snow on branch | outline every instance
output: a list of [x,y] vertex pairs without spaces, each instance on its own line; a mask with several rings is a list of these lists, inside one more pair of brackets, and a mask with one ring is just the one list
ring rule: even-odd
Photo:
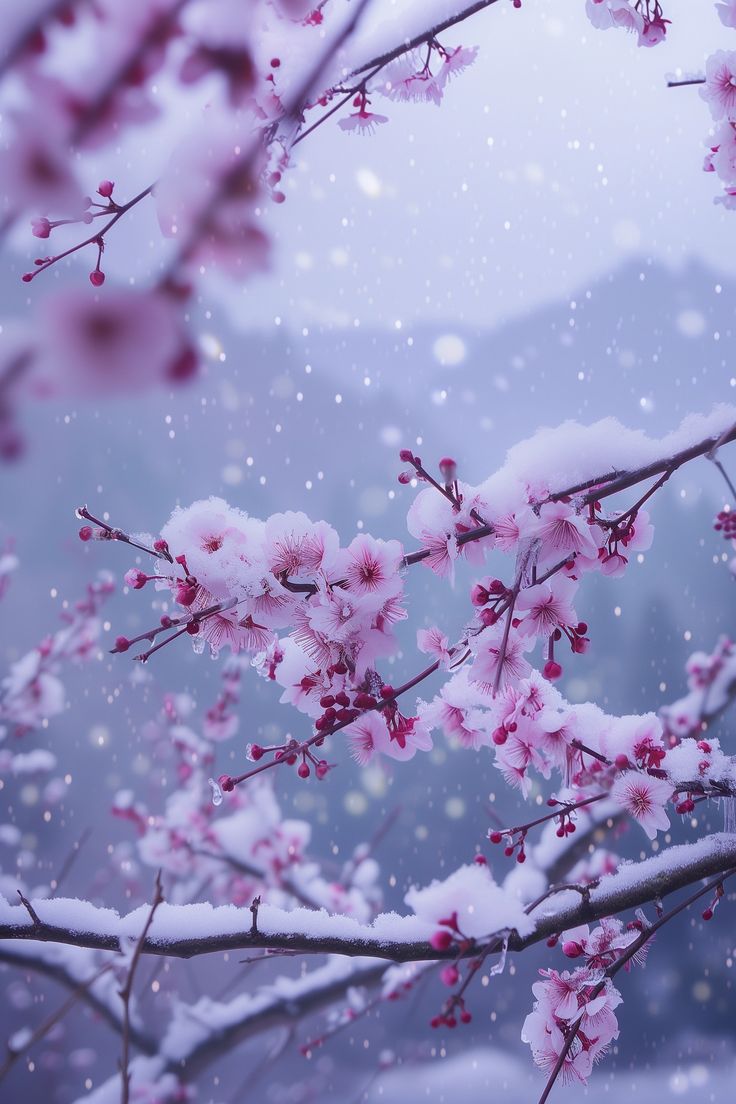
[[[430,919],[422,907],[417,915],[380,914],[370,926],[346,917],[301,908],[289,912],[268,904],[260,906],[254,931],[250,909],[200,904],[159,906],[141,953],[189,958],[208,953],[257,948],[282,949],[305,954],[319,953],[374,957],[399,962],[435,960],[456,956],[454,944],[438,950],[430,940],[441,919]],[[605,877],[584,896],[568,890],[554,897],[554,909],[547,905],[532,918],[512,896],[497,888],[497,923],[471,936],[472,951],[511,930],[508,947],[516,952],[561,931],[634,908],[736,866],[736,836],[720,832],[690,844],[679,845],[642,862],[623,865],[616,873]],[[0,939],[32,940],[108,950],[120,950],[121,941],[139,932],[151,905],[143,905],[126,915],[76,899],[31,900],[31,912],[23,905],[0,902]],[[443,910],[452,909],[452,897],[444,893]],[[413,891],[417,898],[430,891]]]

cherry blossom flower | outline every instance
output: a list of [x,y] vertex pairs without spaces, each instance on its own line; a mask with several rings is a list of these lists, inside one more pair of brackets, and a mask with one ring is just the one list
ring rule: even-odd
[[[598,969],[607,969],[636,941],[641,931],[636,927],[625,928],[621,920],[615,917],[606,917],[591,931],[588,925],[581,925],[563,932],[561,938],[563,952],[570,958],[586,957],[588,966]],[[647,944],[642,947],[643,957],[639,951],[632,961],[641,962],[645,956]]]
[[525,718],[514,730],[508,733],[503,743],[497,745],[495,765],[502,773],[507,783],[514,788],[519,788],[524,796],[528,795],[532,780],[526,775],[530,767],[537,769],[543,777],[548,778],[550,774],[550,765],[539,747],[538,735],[536,726]]
[[711,167],[726,184],[736,183],[736,128],[732,122],[722,122],[716,129],[713,148],[709,156],[709,162]]
[[396,595],[401,588],[398,572],[402,562],[403,550],[400,543],[396,540],[384,541],[376,539],[367,534],[361,534],[353,540],[345,551],[340,567],[344,572],[348,588],[358,594],[369,594],[382,600]]
[[233,560],[245,545],[250,549],[261,546],[263,525],[240,511],[229,506],[223,499],[212,496],[206,500],[199,500],[184,508],[178,507],[160,532],[174,556],[183,555],[189,572],[212,595],[221,599],[229,596]]
[[509,634],[505,649],[503,645],[503,629],[499,626],[492,626],[480,632],[473,642],[474,656],[469,676],[471,681],[477,683],[487,693],[493,692],[498,681],[498,689],[504,689],[509,683],[525,677],[532,671],[530,665],[523,657],[522,653],[530,647],[529,641],[521,640],[513,631]]
[[586,13],[593,26],[600,30],[619,28],[642,35],[645,27],[644,18],[628,0],[586,0]]
[[[548,1019],[542,1012],[534,1011],[527,1015],[522,1028],[521,1039],[530,1045],[534,1062],[547,1076],[551,1075],[565,1047],[565,1036],[555,1022]],[[563,1085],[575,1081],[585,1085],[593,1069],[593,1056],[579,1033],[565,1056],[560,1076]]]
[[381,125],[388,122],[388,117],[380,114],[369,111],[363,106],[356,112],[351,114],[344,118],[339,120],[338,125],[343,131],[355,133],[368,134],[372,134],[377,126]]
[[563,1065],[562,1080],[576,1079],[585,1083],[592,1070],[593,1063],[599,1059],[618,1035],[618,1025],[614,1010],[621,1002],[622,998],[610,979],[606,979],[597,993],[601,977],[600,973],[583,966],[572,973],[549,970],[540,971],[545,980],[534,984],[532,989],[536,999],[533,1012],[526,1018],[522,1031],[522,1040],[530,1045],[535,1063],[546,1073],[551,1073],[564,1049],[567,1034],[573,1026],[578,1032]]
[[451,656],[448,637],[438,627],[434,626],[428,629],[418,629],[417,634],[417,646],[420,651],[432,657],[439,662],[441,667],[447,668],[451,661]]
[[736,0],[722,0],[716,4],[716,10],[720,19],[724,26],[736,29]]
[[289,578],[314,577],[319,572],[328,573],[333,567],[338,553],[339,541],[337,534],[326,522],[313,522],[302,512],[287,512],[280,514],[275,514],[268,518],[265,529],[265,555],[269,569],[275,576],[284,575]]
[[707,59],[705,84],[700,91],[700,95],[707,102],[714,120],[719,121],[725,119],[731,122],[736,122],[736,51],[720,51],[714,53]]
[[384,719],[374,711],[365,714],[346,729],[350,750],[353,757],[360,766],[365,766],[373,760],[377,754],[389,754],[390,738],[389,733]]
[[668,782],[637,771],[625,771],[615,780],[610,792],[611,799],[638,821],[650,839],[655,838],[659,830],[666,830],[671,826],[664,807],[673,794],[673,786]]
[[544,504],[540,509],[539,516],[529,527],[525,535],[534,536],[542,542],[538,561],[540,565],[558,561],[566,555],[580,554],[584,556],[597,555],[597,550],[586,519],[579,515],[570,505],[561,502]]
[[423,722],[430,728],[440,728],[448,739],[458,741],[462,747],[477,750],[481,747],[490,745],[491,740],[487,714],[476,707],[481,703],[483,697],[478,688],[469,682],[469,669],[463,666],[455,676],[444,684],[439,693],[430,703],[419,701],[418,712]]
[[162,294],[125,289],[105,289],[104,295],[95,295],[83,290],[65,289],[49,296],[40,304],[38,359],[38,371],[58,393],[94,395],[146,389],[167,379],[175,379],[177,365],[188,344],[174,303]]
[[515,612],[525,613],[518,626],[518,631],[522,636],[531,637],[542,636],[547,637],[558,628],[567,625],[576,625],[578,620],[572,605],[573,598],[578,588],[576,583],[561,575],[557,575],[545,583],[526,588],[519,593],[515,606]]
[[433,59],[439,54],[441,60],[438,68],[432,72],[432,58],[427,62],[419,51],[412,51],[397,59],[384,70],[378,90],[388,98],[402,102],[432,102],[439,107],[441,103],[446,85],[454,77],[472,64],[477,54],[477,48],[458,47],[450,48],[436,46],[432,52]]
[[495,544],[494,533],[484,538],[458,545],[457,538],[478,527],[478,522],[472,512],[482,517],[487,517],[488,507],[484,498],[471,486],[458,481],[457,488],[462,500],[459,510],[433,488],[425,488],[417,494],[407,514],[407,526],[410,533],[431,552],[422,562],[441,577],[454,578],[454,564],[459,555],[474,564],[483,564],[487,553]]
[[82,192],[71,171],[66,147],[53,126],[30,114],[15,118],[16,129],[11,143],[0,154],[0,177],[5,200],[11,210],[27,210],[42,214],[72,216],[82,215]]

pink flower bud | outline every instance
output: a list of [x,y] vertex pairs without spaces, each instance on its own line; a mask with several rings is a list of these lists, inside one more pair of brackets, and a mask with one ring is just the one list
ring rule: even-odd
[[221,788],[225,792],[230,792],[234,790],[234,781],[231,776],[224,774],[218,777],[218,782]]
[[110,198],[113,192],[114,186],[114,182],[107,180],[100,181],[98,188],[98,193],[105,198]]
[[43,217],[32,220],[32,235],[41,238],[48,238],[52,229],[51,224],[47,218]]
[[582,945],[576,941],[569,940],[563,943],[562,948],[564,954],[570,958],[577,958],[583,955],[584,951]]
[[105,281],[105,275],[100,269],[94,269],[89,275],[90,282],[95,287],[101,287]]
[[115,652],[122,653],[128,650],[130,646],[130,642],[128,638],[123,635],[116,637],[115,644]]
[[410,450],[406,449],[402,449],[399,454],[399,459],[404,463],[408,463],[412,462],[413,458],[413,454]]
[[448,931],[440,930],[433,933],[429,941],[431,946],[436,950],[442,952],[446,951],[452,945],[452,936]]
[[442,970],[440,974],[440,978],[445,985],[449,987],[454,987],[457,983],[459,979],[459,973],[457,969],[454,965],[447,965]]
[[93,531],[91,526],[85,525],[80,528],[79,533],[79,537],[83,542],[87,542],[91,540],[93,536]]
[[480,584],[476,583],[472,588],[471,593],[471,603],[477,607],[485,606],[488,602],[490,596],[488,590]]
[[543,676],[550,681],[554,681],[560,678],[562,674],[562,668],[560,664],[553,660],[550,660],[545,663],[543,670]]

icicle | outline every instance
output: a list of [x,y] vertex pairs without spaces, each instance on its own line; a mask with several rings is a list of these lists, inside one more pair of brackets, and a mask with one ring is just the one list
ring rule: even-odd
[[724,824],[724,832],[731,834],[736,834],[736,798],[732,797],[723,798]]
[[223,801],[223,793],[221,787],[213,778],[209,778],[208,782],[212,792],[212,804],[217,807],[221,805]]
[[489,972],[489,977],[491,977],[502,974],[505,968],[509,942],[509,935],[507,934],[504,938],[500,956],[497,962],[492,965]]

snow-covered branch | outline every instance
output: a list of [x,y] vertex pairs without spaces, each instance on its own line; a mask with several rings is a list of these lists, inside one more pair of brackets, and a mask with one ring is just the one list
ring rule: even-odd
[[[350,956],[372,956],[396,962],[435,960],[456,956],[456,946],[438,951],[429,940],[437,925],[419,915],[380,914],[369,926],[347,917],[301,909],[287,911],[268,905],[260,906],[256,931],[251,931],[251,910],[224,905],[216,909],[205,903],[189,905],[160,905],[141,952],[187,958],[208,953],[261,948],[282,949],[304,954],[340,954]],[[529,918],[509,894],[497,924],[473,941],[473,950],[513,929],[508,948],[517,952],[560,931],[634,908],[736,866],[736,837],[728,833],[710,835],[692,844],[678,845],[642,862],[624,865],[614,874],[604,877],[583,900],[578,893],[563,892]],[[0,939],[32,940],[107,950],[120,950],[122,940],[139,933],[151,906],[143,905],[125,916],[75,899],[31,900],[37,923],[22,905],[0,904]]]

